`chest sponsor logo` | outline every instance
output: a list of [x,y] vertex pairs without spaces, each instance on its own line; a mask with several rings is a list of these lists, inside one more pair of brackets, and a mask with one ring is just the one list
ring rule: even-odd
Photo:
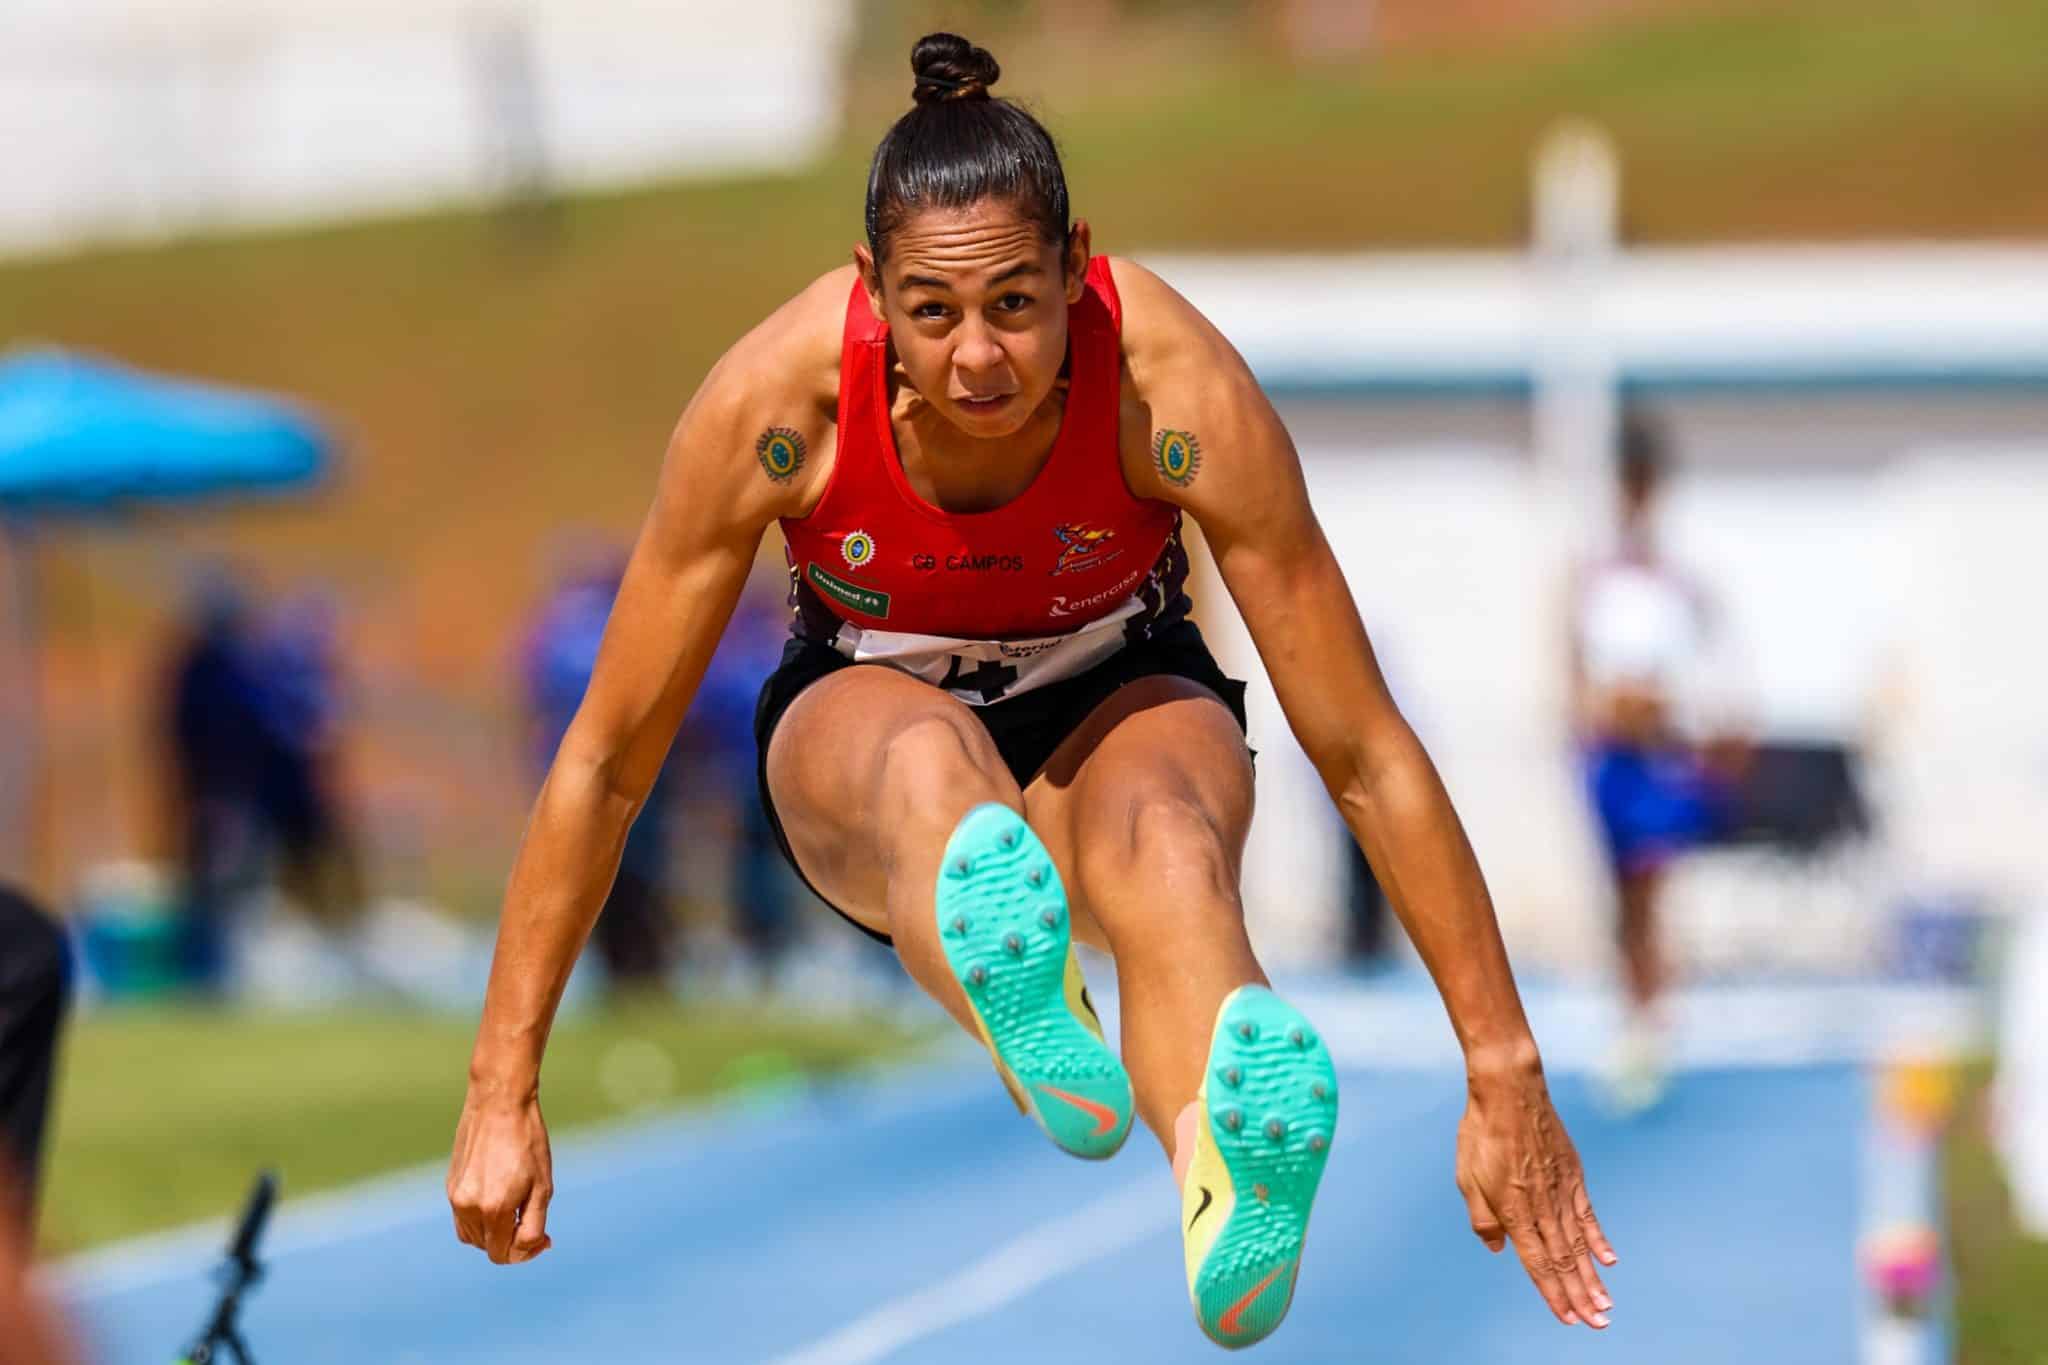
[[919,552],[911,557],[912,568],[922,572],[935,572],[939,571],[973,573],[1020,573],[1025,567],[1024,557],[1017,555],[986,555],[967,553],[938,556]]
[[1057,524],[1052,531],[1063,547],[1057,561],[1050,574],[1057,575],[1096,568],[1119,557],[1123,550],[1111,544],[1117,534],[1114,529],[1096,527],[1086,522]]
[[1111,588],[1080,596],[1059,595],[1054,597],[1047,613],[1055,618],[1083,615],[1119,601],[1131,593],[1146,575],[1141,571],[1126,578]]
[[838,603],[868,616],[885,619],[889,616],[891,598],[888,594],[845,581],[812,562],[807,568],[808,579],[819,592]]

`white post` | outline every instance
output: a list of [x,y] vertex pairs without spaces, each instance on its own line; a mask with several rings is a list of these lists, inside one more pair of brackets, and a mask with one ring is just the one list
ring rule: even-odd
[[1534,161],[1531,281],[1536,333],[1532,364],[1532,432],[1542,485],[1556,517],[1560,550],[1574,560],[1597,554],[1610,544],[1616,483],[1614,453],[1618,424],[1618,374],[1604,312],[1604,293],[1617,239],[1619,171],[1614,145],[1602,129],[1585,121],[1569,120],[1555,126],[1541,143]]

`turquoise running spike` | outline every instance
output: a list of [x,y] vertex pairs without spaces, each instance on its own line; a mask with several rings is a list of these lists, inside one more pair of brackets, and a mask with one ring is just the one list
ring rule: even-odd
[[1337,1087],[1334,1066],[1321,1039],[1296,1010],[1266,988],[1248,985],[1230,994],[1219,1011],[1212,1037],[1208,1074],[1226,1083],[1204,1087],[1207,1153],[1198,1152],[1196,1166],[1209,1174],[1219,1160],[1229,1183],[1228,1215],[1191,1267],[1190,1292],[1202,1330],[1219,1344],[1236,1349],[1262,1340],[1278,1326],[1291,1305],[1310,1213],[1337,1124]]
[[1088,1008],[1068,982],[1071,943],[1066,898],[1053,861],[1023,818],[1006,806],[992,803],[977,807],[961,820],[946,846],[935,896],[939,940],[955,978],[960,981],[1000,1075],[1013,1096],[1062,1150],[1087,1159],[1105,1159],[1121,1148],[1130,1130],[1134,1106],[1129,1074],[1080,1010]]

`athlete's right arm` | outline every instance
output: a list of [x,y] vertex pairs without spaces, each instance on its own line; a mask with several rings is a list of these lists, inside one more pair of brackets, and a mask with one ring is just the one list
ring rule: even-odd
[[822,492],[836,386],[838,326],[850,283],[841,270],[813,285],[733,348],[707,378],[674,430],[655,495],[614,604],[589,686],[541,788],[511,873],[447,1185],[458,1236],[500,1264],[530,1259],[545,1250],[552,1163],[539,1104],[539,1068],[556,1007],[618,867],[627,832],[652,786],[751,569],[764,529],[777,516],[804,514]]

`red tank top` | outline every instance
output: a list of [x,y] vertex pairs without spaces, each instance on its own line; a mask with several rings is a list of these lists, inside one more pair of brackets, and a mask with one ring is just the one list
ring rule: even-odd
[[953,688],[969,701],[989,702],[1071,674],[1188,613],[1177,507],[1134,497],[1124,482],[1119,453],[1120,303],[1104,257],[1089,265],[1083,297],[1070,311],[1067,403],[1052,451],[1031,485],[1010,503],[982,513],[947,514],[912,490],[897,455],[889,398],[890,343],[887,325],[874,318],[858,282],[849,295],[840,370],[836,460],[823,496],[808,517],[782,520],[791,572],[794,633],[858,659],[890,662],[947,687],[978,674],[981,682]]

